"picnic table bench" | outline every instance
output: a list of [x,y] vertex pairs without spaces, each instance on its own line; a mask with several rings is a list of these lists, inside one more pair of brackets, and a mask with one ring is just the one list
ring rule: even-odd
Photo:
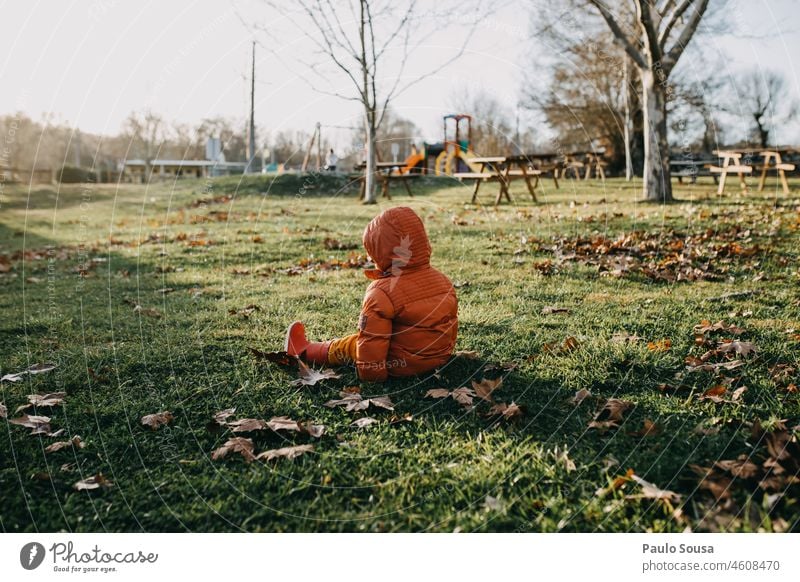
[[[723,160],[721,166],[711,165],[710,172],[720,174],[718,194],[723,194],[726,178],[729,172],[738,174],[741,187],[744,192],[749,191],[744,176],[760,170],[760,175],[758,191],[763,191],[766,184],[767,173],[771,171],[776,172],[785,194],[789,194],[789,189],[786,172],[795,170],[795,164],[782,162],[782,154],[795,152],[794,148],[774,148],[757,152],[753,150],[743,149],[721,150],[713,152]],[[753,164],[751,160],[756,155],[764,160],[759,164]],[[745,156],[744,163],[741,159]]]
[[[375,177],[380,184],[381,192],[381,196],[391,200],[390,187],[391,182],[403,184],[409,196],[414,197],[409,184],[409,180],[418,178],[421,174],[411,173],[400,174],[398,170],[404,165],[400,162],[377,162]],[[360,181],[360,199],[364,199],[366,190],[366,163],[361,163],[354,168],[357,173],[351,177]]]
[[710,159],[689,159],[682,159],[670,160],[671,176],[677,178],[680,184],[683,184],[684,178],[689,178],[691,184],[695,184],[698,177],[712,177],[716,185],[718,181],[718,175],[711,172],[710,167],[714,161]]
[[[469,163],[480,165],[480,172],[457,172],[452,175],[461,181],[470,180],[475,182],[471,203],[476,204],[479,190],[482,183],[487,182],[499,182],[499,190],[495,199],[495,206],[497,206],[504,196],[508,202],[512,202],[509,190],[510,183],[516,179],[523,179],[534,202],[538,202],[535,191],[541,171],[533,168],[529,159],[525,156],[490,156],[469,158]],[[530,178],[535,178],[536,182],[532,183]]]

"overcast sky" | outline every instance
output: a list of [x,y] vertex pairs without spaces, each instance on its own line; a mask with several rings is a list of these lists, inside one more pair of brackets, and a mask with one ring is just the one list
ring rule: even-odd
[[[22,111],[36,118],[47,112],[88,132],[115,134],[129,112],[148,106],[171,119],[194,123],[205,117],[222,115],[244,118],[247,111],[250,43],[254,35],[242,21],[280,27],[280,22],[258,0],[139,1],[125,0],[55,1],[10,0],[0,3],[3,24],[0,39],[0,113]],[[522,79],[532,75],[538,51],[548,50],[528,37],[531,2],[509,1],[476,30],[467,52],[458,62],[403,94],[394,106],[421,127],[429,139],[439,139],[441,114],[448,112],[455,94],[469,86],[485,87],[513,109]],[[765,66],[786,74],[795,95],[800,94],[795,62],[800,50],[800,2],[793,0],[731,0],[731,32],[727,35],[703,41],[731,61],[732,70]],[[315,92],[268,49],[269,40],[261,34],[256,68],[257,86],[257,125],[273,130],[289,128],[311,130],[316,120],[328,125],[355,125],[358,121],[357,105]],[[462,27],[440,31],[413,64],[420,69],[455,52],[464,31]],[[717,68],[694,62],[697,74],[721,74]],[[310,49],[300,38],[290,49],[301,56]],[[539,1],[536,10],[547,10],[559,3]]]

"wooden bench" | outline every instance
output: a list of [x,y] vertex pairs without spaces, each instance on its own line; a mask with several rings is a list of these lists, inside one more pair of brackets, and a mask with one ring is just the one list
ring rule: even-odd
[[763,163],[755,168],[761,172],[758,189],[759,193],[764,190],[766,183],[767,173],[771,171],[775,171],[780,180],[784,194],[789,194],[789,188],[785,172],[793,172],[796,168],[795,164],[782,162],[781,152],[778,150],[760,151],[760,155],[763,159]]
[[[399,174],[388,171],[383,171],[380,169],[375,175],[375,179],[379,182],[380,186],[381,196],[391,200],[390,188],[391,182],[403,184],[409,196],[413,197],[413,193],[409,185],[409,180],[418,179],[422,174],[409,173],[403,174]],[[365,199],[366,187],[366,175],[364,171],[359,174],[351,174],[349,178],[359,180],[360,184],[360,200]],[[387,168],[391,168],[384,163],[380,163]],[[362,166],[357,166],[356,170],[362,169]],[[396,163],[390,167],[396,166]]]
[[711,172],[710,167],[714,162],[709,159],[682,159],[678,160],[670,160],[671,176],[677,178],[680,184],[683,184],[684,178],[689,178],[691,184],[695,184],[698,177],[709,177],[713,178],[715,185],[718,181],[718,175]]
[[[524,179],[534,202],[538,202],[535,192],[535,188],[542,172],[530,167],[530,161],[524,156],[488,156],[486,157],[475,157],[468,160],[470,164],[480,166],[480,172],[458,172],[452,175],[459,180],[473,180],[475,184],[471,203],[476,204],[480,185],[485,182],[496,182],[500,184],[499,191],[495,200],[495,205],[499,204],[504,196],[511,203],[509,187],[511,181],[517,179]],[[535,178],[535,183],[531,183],[531,178]]]

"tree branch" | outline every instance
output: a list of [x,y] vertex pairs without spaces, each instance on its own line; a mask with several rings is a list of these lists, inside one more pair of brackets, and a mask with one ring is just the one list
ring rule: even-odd
[[696,30],[709,4],[709,0],[699,0],[694,12],[687,23],[684,27],[676,42],[663,59],[662,65],[667,77],[677,63]]
[[633,45],[629,39],[622,30],[603,0],[588,0],[592,5],[596,7],[608,25],[616,40],[624,49],[634,62],[641,68],[647,68],[647,64],[642,55]]

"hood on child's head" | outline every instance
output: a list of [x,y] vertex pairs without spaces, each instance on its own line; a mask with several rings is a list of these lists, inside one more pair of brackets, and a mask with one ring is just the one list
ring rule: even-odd
[[363,243],[366,250],[380,271],[394,275],[399,275],[403,268],[411,268],[429,264],[431,248],[422,220],[410,207],[396,207],[387,210],[375,217],[367,226],[363,235]]

